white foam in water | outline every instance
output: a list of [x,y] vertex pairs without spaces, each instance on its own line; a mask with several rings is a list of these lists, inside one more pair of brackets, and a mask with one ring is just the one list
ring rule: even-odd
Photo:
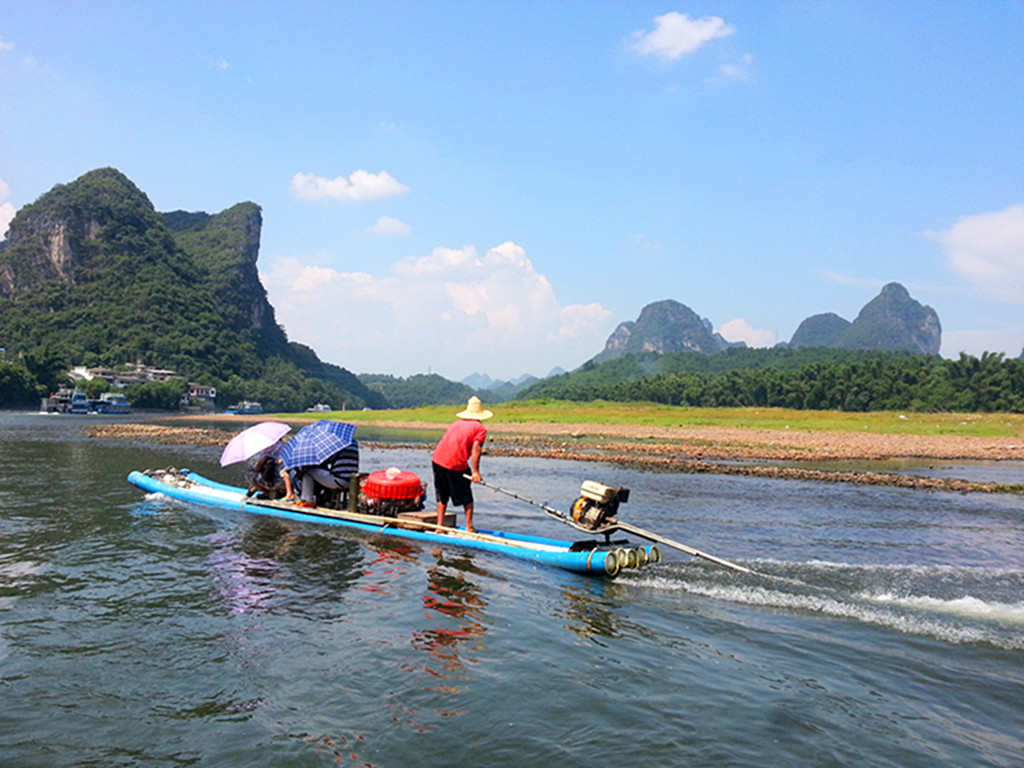
[[857,596],[868,600],[969,617],[986,618],[1001,622],[1024,624],[1024,604],[1010,604],[995,602],[987,602],[971,596],[948,600],[925,596],[901,596],[885,593],[881,594],[862,594]]
[[[676,571],[669,575],[644,574],[639,581],[642,585],[662,590],[681,591],[733,603],[804,611],[835,618],[847,619],[889,628],[902,633],[930,636],[953,644],[984,642],[1009,650],[1024,650],[1024,636],[1015,631],[1024,623],[1024,605],[990,603],[970,597],[948,600],[926,597],[899,598],[892,595],[878,594],[873,595],[836,592],[829,595],[782,591],[740,583],[717,583],[701,579],[689,580],[687,574]],[[947,615],[948,619],[922,614],[925,609],[934,614],[939,611]]]
[[811,560],[804,563],[797,563],[766,558],[759,558],[752,561],[755,567],[760,564],[774,566],[778,566],[780,570],[788,571],[809,569],[838,572],[875,574],[880,573],[895,573],[916,576],[945,576],[963,574],[990,577],[1003,577],[1024,576],[1024,567],[990,567],[986,566],[972,567],[962,565],[928,564],[873,564],[854,563],[820,560]]

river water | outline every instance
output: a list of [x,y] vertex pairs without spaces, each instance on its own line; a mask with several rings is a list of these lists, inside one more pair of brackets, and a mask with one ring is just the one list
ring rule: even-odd
[[[125,482],[129,470],[184,465],[223,482],[240,482],[239,468],[218,466],[219,449],[88,438],[80,427],[109,418],[0,413],[0,764],[5,768],[51,766],[588,766],[1022,766],[1024,760],[1024,505],[1018,496],[941,494],[910,490],[721,476],[647,473],[608,465],[535,459],[484,457],[485,480],[565,510],[586,478],[631,488],[621,519],[783,579],[744,575],[663,548],[664,563],[611,580],[589,578],[492,554],[348,535],[341,529],[221,512],[148,495]],[[572,532],[527,503],[478,488],[476,524],[572,539]],[[427,475],[429,452],[407,447],[363,452],[365,471],[395,466]]]

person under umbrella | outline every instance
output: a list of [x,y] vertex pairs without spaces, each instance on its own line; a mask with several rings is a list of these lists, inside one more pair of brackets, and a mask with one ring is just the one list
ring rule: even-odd
[[223,449],[220,459],[221,467],[255,458],[255,463],[244,472],[249,486],[248,495],[260,494],[261,498],[276,498],[282,495],[289,499],[292,495],[290,480],[280,467],[277,458],[284,444],[285,436],[292,428],[288,425],[280,422],[266,421],[253,425],[234,436]]
[[352,474],[357,473],[359,468],[359,445],[354,439],[355,425],[329,420],[320,420],[303,428],[285,445],[280,454],[280,460],[285,469],[291,472],[292,483],[300,492],[298,505],[304,507],[316,506],[316,490],[318,486],[333,490],[348,491]]
[[257,495],[258,498],[275,499],[282,497],[286,500],[291,500],[293,496],[292,482],[288,472],[283,469],[278,458],[288,438],[284,437],[256,454],[254,466],[246,470],[246,476],[249,487],[247,496]]

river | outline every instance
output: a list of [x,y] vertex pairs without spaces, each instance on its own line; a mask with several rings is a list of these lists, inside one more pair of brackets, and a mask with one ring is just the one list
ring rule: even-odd
[[[606,581],[491,554],[346,534],[343,530],[216,511],[145,494],[125,480],[130,470],[183,465],[225,482],[240,482],[239,467],[219,467],[219,448],[88,438],[81,427],[108,418],[2,413],[0,417],[0,765],[9,768],[49,766],[521,766],[922,766],[1021,766],[1024,762],[1024,509],[1020,496],[928,493],[914,490],[723,476],[650,473],[603,464],[524,458],[484,457],[485,480],[565,510],[586,478],[631,488],[621,519],[779,578],[745,575],[663,548],[664,563]],[[476,524],[572,539],[571,531],[524,502],[479,488]],[[427,475],[429,452],[405,447],[362,452],[364,470],[398,467]]]

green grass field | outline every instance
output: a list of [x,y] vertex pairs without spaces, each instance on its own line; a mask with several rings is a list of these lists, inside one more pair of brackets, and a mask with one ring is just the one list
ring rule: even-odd
[[[688,408],[645,403],[614,403],[599,401],[584,403],[539,400],[522,402],[516,401],[487,406],[496,413],[491,423],[613,424],[666,427],[726,427],[764,430],[785,429],[837,432],[869,432],[881,434],[956,435],[984,437],[1024,437],[1024,415],[1000,413],[968,414],[896,412],[853,413],[833,411],[809,411],[757,408]],[[381,411],[339,411],[323,414],[290,414],[289,418],[332,418],[361,423],[380,421],[414,421],[441,425],[450,422],[460,408],[452,406],[427,406],[419,408]]]

